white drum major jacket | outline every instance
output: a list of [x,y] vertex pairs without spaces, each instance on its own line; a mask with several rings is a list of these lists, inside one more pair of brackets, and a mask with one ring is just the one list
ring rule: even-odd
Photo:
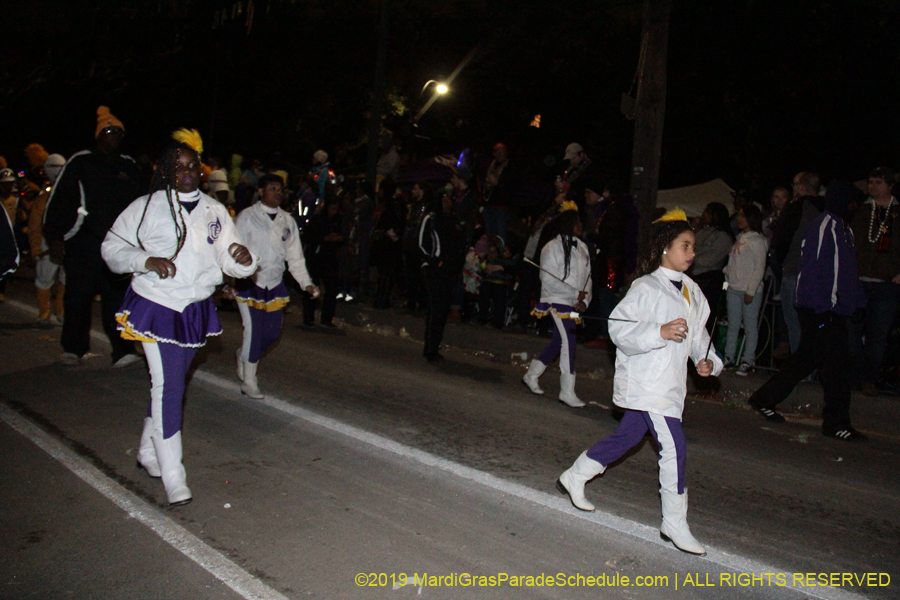
[[[644,411],[681,419],[686,393],[687,361],[690,357],[697,363],[705,358],[710,338],[705,326],[710,312],[709,306],[698,285],[686,275],[660,267],[652,273],[637,279],[612,313],[609,323],[610,337],[617,347],[613,402],[624,408]],[[661,338],[660,326],[679,318],[684,318],[688,325],[687,338],[680,343]],[[724,366],[712,348],[708,357],[714,362],[713,375],[718,375]],[[671,282],[680,278],[690,300]]]
[[296,222],[290,214],[279,208],[273,220],[260,203],[258,202],[241,212],[236,219],[238,233],[251,253],[259,257],[259,269],[249,278],[258,286],[265,289],[272,289],[282,282],[286,263],[289,270],[299,285],[304,289],[312,284],[306,265]]
[[[233,243],[243,244],[234,223],[224,206],[201,192],[198,204],[190,213],[179,205],[179,210],[186,226],[186,238],[181,250],[173,261],[176,267],[175,277],[162,279],[154,272],[148,272],[145,267],[146,260],[151,257],[171,258],[175,253],[177,245],[175,225],[164,190],[148,196],[143,196],[133,201],[118,217],[102,243],[101,253],[109,268],[115,273],[134,273],[131,283],[132,289],[141,296],[156,303],[180,312],[190,304],[208,298],[223,280],[223,272],[237,278],[247,278],[257,269],[258,258],[253,254],[251,266],[242,266],[234,260],[228,250]],[[146,206],[146,214],[140,222]]]

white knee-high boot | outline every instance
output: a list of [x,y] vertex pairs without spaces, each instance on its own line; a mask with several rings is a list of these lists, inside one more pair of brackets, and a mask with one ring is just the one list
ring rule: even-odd
[[560,475],[556,484],[557,489],[564,494],[568,494],[573,505],[580,510],[591,512],[595,510],[595,506],[587,500],[584,494],[584,487],[587,481],[604,472],[606,467],[600,463],[588,457],[586,450],[578,458],[572,466]]
[[243,374],[244,376],[241,388],[242,393],[253,399],[261,399],[265,397],[258,388],[257,371],[258,363],[254,363],[243,361]]
[[175,506],[189,503],[192,499],[192,494],[186,483],[186,473],[182,461],[182,436],[180,431],[168,439],[164,439],[159,435],[154,435],[152,439],[158,460],[162,479],[169,504]]
[[153,426],[151,417],[145,417],[144,421],[144,425],[139,448],[137,455],[137,463],[139,467],[144,469],[150,477],[158,478],[161,477],[161,473],[159,464],[152,440]]
[[568,373],[562,372],[560,379],[560,393],[559,400],[568,406],[576,408],[584,407],[585,403],[579,399],[575,393],[575,385],[576,377],[574,373]]
[[522,381],[532,393],[540,395],[544,394],[544,391],[539,387],[538,380],[545,370],[547,366],[539,360],[535,359],[531,361],[531,362],[528,370],[522,380]]
[[239,381],[244,381],[244,362],[242,359],[242,348],[238,348],[235,352],[236,362],[236,370]]
[[691,534],[686,518],[688,503],[687,488],[681,495],[661,490],[662,514],[663,518],[660,530],[661,536],[663,540],[672,542],[678,549],[688,553],[702,556],[706,555],[706,550]]

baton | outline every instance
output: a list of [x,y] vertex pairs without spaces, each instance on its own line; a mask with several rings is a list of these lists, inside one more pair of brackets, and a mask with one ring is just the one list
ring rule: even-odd
[[[571,284],[565,281],[553,273],[545,269],[538,264],[527,258],[522,259],[528,263],[536,267],[540,270],[546,273],[557,280],[571,288],[579,292],[585,291],[579,289]],[[585,286],[588,284],[585,282]]]

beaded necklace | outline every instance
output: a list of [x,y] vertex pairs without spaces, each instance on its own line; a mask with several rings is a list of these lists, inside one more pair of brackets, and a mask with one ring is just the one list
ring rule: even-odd
[[885,210],[885,215],[877,231],[877,236],[873,228],[875,220],[875,216],[878,208],[873,200],[873,204],[867,238],[869,243],[875,244],[888,229],[887,223],[891,215],[891,209],[896,201],[893,196],[891,199]]

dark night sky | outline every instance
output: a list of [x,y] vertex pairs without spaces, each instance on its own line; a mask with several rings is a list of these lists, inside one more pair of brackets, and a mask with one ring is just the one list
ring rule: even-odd
[[[97,105],[105,103],[126,123],[130,153],[156,153],[174,127],[200,128],[212,153],[267,157],[276,150],[299,164],[318,147],[359,160],[373,81],[379,3],[374,0],[256,0],[252,30],[246,33],[246,13],[213,29],[214,15],[235,3],[221,0],[34,0],[16,3],[5,14],[4,52],[0,56],[0,152],[15,166],[24,166],[23,147],[36,140],[52,152],[69,154],[90,145]],[[824,1],[673,0],[668,67],[668,95],[660,186],[669,188],[722,176],[734,187],[764,188],[785,181],[797,170],[819,170],[827,177],[863,178],[875,164],[900,165],[897,147],[900,50],[897,28],[900,4],[889,0]],[[619,113],[620,94],[630,88],[639,50],[641,2],[601,1],[392,0],[388,86],[392,98],[402,98],[409,112],[385,120],[405,151],[424,156],[433,152],[456,152],[467,145],[483,151],[495,140],[505,140],[537,178],[547,175],[541,161],[549,153],[559,158],[566,143],[579,140],[610,177],[627,178],[630,162],[632,124]],[[479,53],[457,78],[451,93],[439,100],[420,123],[419,132],[431,140],[412,137],[409,122],[420,101],[418,93],[425,80],[443,78],[476,45]],[[542,115],[540,130],[528,127],[533,115]]]

